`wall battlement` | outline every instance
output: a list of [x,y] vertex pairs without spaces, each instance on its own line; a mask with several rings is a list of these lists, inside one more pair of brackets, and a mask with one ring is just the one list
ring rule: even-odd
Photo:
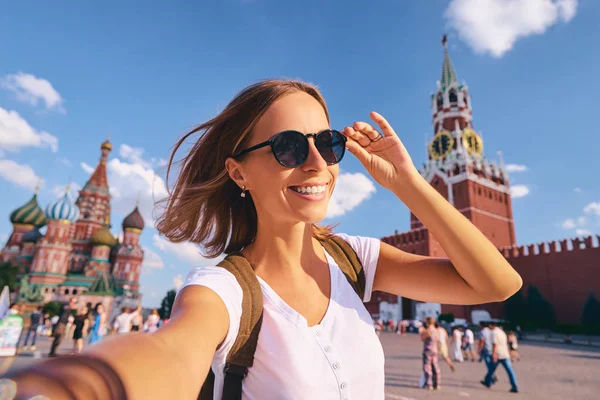
[[536,244],[521,245],[504,247],[498,250],[508,259],[514,258],[533,257],[543,254],[551,254],[569,252],[576,252],[588,249],[600,248],[600,236],[596,235],[596,237],[590,236],[583,238],[564,239],[557,241],[543,242]]
[[418,230],[410,231],[389,236],[384,237],[380,240],[395,247],[401,247],[408,246],[416,244],[419,244],[428,239],[427,229],[420,229]]

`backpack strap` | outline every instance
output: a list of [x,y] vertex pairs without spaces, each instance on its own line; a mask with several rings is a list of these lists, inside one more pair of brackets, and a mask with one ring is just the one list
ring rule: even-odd
[[[228,354],[225,365],[224,372],[225,373],[222,400],[242,400],[242,382],[253,363],[263,316],[263,299],[260,284],[252,268],[246,258],[240,253],[234,253],[229,255],[217,265],[233,274],[242,289],[243,295],[239,332],[233,345]],[[211,370],[207,379],[201,390],[199,400],[212,399],[214,387],[214,375]]]
[[340,237],[335,235],[324,239],[319,239],[319,241],[328,253],[335,261],[340,269],[344,274],[350,284],[361,300],[363,300],[366,286],[366,279],[362,263],[358,256],[350,244]]

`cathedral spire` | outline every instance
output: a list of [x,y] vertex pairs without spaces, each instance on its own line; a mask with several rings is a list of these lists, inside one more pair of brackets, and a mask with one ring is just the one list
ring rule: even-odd
[[448,87],[453,83],[458,81],[457,77],[448,53],[447,42],[447,35],[445,34],[442,39],[442,44],[444,48],[444,54],[441,83],[442,90]]
[[97,166],[82,190],[87,190],[104,194],[108,195],[109,192],[106,167],[107,159],[109,154],[112,149],[111,143],[107,140],[101,144],[101,157],[99,162]]

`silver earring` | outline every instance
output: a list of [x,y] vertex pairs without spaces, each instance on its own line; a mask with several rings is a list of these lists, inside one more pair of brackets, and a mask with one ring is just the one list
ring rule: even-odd
[[240,194],[241,197],[244,198],[246,197],[246,188],[244,184],[242,187],[242,192]]

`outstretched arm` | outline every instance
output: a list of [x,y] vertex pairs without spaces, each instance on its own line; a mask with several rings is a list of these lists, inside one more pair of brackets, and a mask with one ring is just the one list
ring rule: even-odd
[[221,298],[210,289],[200,286],[185,287],[175,301],[171,322],[153,334],[125,335],[107,338],[85,350],[80,356],[61,357],[44,362],[8,376],[17,382],[18,393],[16,399],[29,399],[36,395],[43,395],[54,400],[85,400],[94,398],[105,399],[196,399],[207,375],[214,352],[225,337],[229,324],[228,312]]
[[343,132],[348,138],[347,147],[361,162],[378,183],[390,190],[412,211],[439,242],[449,259],[413,255],[382,243],[373,289],[396,294],[419,300],[450,304],[477,304],[504,300],[519,290],[522,284],[521,278],[489,240],[469,221],[420,176],[404,146],[388,122],[379,114],[372,112],[371,117],[383,131],[383,136],[370,125],[364,122],[357,122],[351,127],[346,127]]

